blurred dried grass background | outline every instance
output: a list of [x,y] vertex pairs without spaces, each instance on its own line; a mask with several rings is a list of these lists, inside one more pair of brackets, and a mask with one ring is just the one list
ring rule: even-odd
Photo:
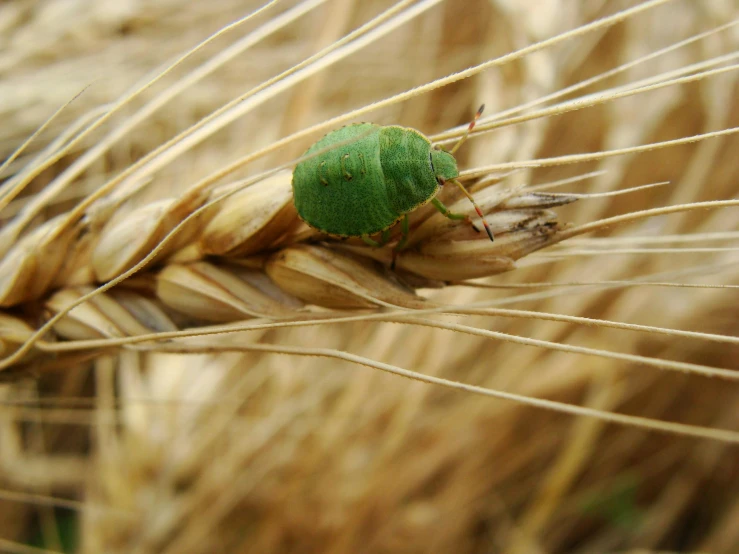
[[[11,552],[60,552],[73,529],[82,552],[599,552],[628,551],[733,552],[739,543],[739,459],[735,446],[621,426],[434,387],[337,360],[252,353],[185,356],[125,351],[36,381],[3,385],[0,430],[0,550]],[[113,101],[188,48],[260,4],[235,0],[185,1],[24,0],[0,4],[0,158],[5,159],[61,105],[90,85],[0,177],[16,174],[31,156],[86,112]],[[587,23],[637,2],[468,0],[441,2],[384,37],[251,111],[158,172],[129,205],[171,196],[232,161],[304,127]],[[364,322],[249,333],[249,340],[282,345],[333,348],[447,379],[604,410],[721,429],[739,429],[737,384],[604,359],[525,346],[412,325]],[[536,99],[739,17],[735,2],[676,0],[617,24],[371,114],[373,122],[411,125],[430,135],[464,123],[482,101],[490,114]],[[477,136],[460,153],[461,167],[613,149],[731,128],[739,124],[737,76],[732,72]],[[557,282],[652,280],[716,285],[737,283],[737,211],[730,209],[675,214],[612,229],[599,237],[638,237],[624,242],[571,242],[587,252],[550,259],[539,257],[487,282],[506,285]],[[142,155],[217,108],[369,20],[393,2],[330,0],[228,62],[154,113],[101,157],[45,216],[61,213]],[[670,185],[622,196],[585,199],[560,210],[561,219],[579,223],[656,206],[735,198],[739,189],[738,138],[734,135],[630,156],[514,173],[508,183],[540,184],[605,169],[566,190],[604,193],[669,179]],[[495,299],[503,306],[735,336],[739,318],[736,290],[612,285],[527,290],[450,287],[430,294],[438,301],[464,303]],[[463,322],[486,329],[574,345],[737,369],[739,354],[736,344],[537,320],[470,317]],[[607,78],[584,93],[607,89],[738,51],[739,33],[733,27]],[[213,42],[166,78],[174,80],[298,2],[284,0],[256,20]],[[47,171],[0,215],[6,220],[85,149],[81,147]],[[246,175],[295,158],[311,139],[248,166]],[[119,121],[163,88],[159,83],[122,110]],[[686,246],[686,252],[638,252],[646,246]]]

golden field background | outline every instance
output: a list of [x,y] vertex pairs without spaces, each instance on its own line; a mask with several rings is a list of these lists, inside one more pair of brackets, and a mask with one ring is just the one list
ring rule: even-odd
[[[739,543],[739,453],[735,444],[706,432],[703,438],[564,413],[410,380],[335,358],[250,352],[173,355],[162,351],[111,350],[48,373],[0,385],[0,552],[578,552],[733,552]],[[441,319],[513,336],[728,370],[737,370],[737,210],[731,208],[690,210],[604,229],[518,260],[518,269],[479,281],[496,287],[451,286],[419,293],[438,302],[517,309],[711,334],[697,336],[540,319],[529,313],[516,317],[469,316]],[[156,200],[180,196],[194,184],[238,159],[308,126],[579,27],[640,2],[449,0],[442,2],[408,2],[408,22],[281,91],[269,88],[250,109],[192,144],[132,187],[117,213],[127,214]],[[0,158],[6,159],[59,108],[84,89],[0,175],[4,180],[20,173],[77,119],[110,107],[188,49],[262,4],[232,0],[144,2],[25,0],[0,4]],[[407,323],[359,322],[251,331],[232,336],[232,342],[332,349],[457,382],[619,414],[716,430],[739,431],[737,383],[731,378],[711,378],[620,359],[574,353]],[[209,113],[369,21],[394,2],[345,0],[302,2],[283,0],[210,43],[117,111],[100,133],[136,117],[137,110],[211,59],[298,9],[307,12],[192,83],[118,139],[32,220],[28,229],[65,212],[147,153]],[[465,79],[361,116],[378,123],[414,126],[430,136],[467,122],[479,103],[486,103],[485,116],[512,109],[736,20],[739,14],[734,2],[674,0]],[[628,148],[736,127],[739,121],[736,73],[727,72],[476,135],[458,153],[461,168]],[[642,153],[504,173],[495,186],[539,185],[590,174],[552,190],[601,194],[663,181],[670,184],[622,195],[585,198],[556,209],[558,221],[580,224],[662,206],[735,199],[739,190],[736,134]],[[731,26],[613,74],[564,98],[578,98],[716,59],[719,66],[737,62],[739,26]],[[1,213],[5,227],[99,141],[93,133],[36,178]],[[232,182],[299,157],[320,132],[280,148],[228,176]],[[40,326],[50,308],[43,297],[8,307],[6,313]],[[202,338],[218,350],[219,337]]]

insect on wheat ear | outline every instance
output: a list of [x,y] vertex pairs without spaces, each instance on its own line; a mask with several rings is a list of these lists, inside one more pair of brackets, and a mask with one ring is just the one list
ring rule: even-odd
[[[402,219],[401,238],[395,247],[393,258],[407,245],[409,232],[408,214],[430,201],[445,216],[454,220],[466,220],[477,231],[469,216],[449,211],[436,197],[441,185],[450,182],[458,186],[471,202],[482,220],[489,238],[493,240],[492,232],[479,207],[466,189],[457,179],[459,172],[454,154],[467,139],[484,109],[484,104],[477,112],[463,135],[450,151],[434,147],[429,139],[417,130],[399,126],[384,126],[368,123],[352,124],[330,132],[310,147],[305,154],[306,159],[295,166],[292,182],[295,206],[300,218],[313,228],[335,237],[359,237],[374,248],[384,246],[390,238],[389,229]],[[380,241],[373,240],[371,236],[379,233]]]

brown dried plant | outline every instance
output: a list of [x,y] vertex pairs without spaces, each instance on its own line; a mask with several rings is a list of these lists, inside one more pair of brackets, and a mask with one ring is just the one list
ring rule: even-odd
[[[739,16],[731,1],[545,2],[406,0],[276,0],[246,9],[234,0],[156,6],[78,0],[64,4],[21,2],[0,6],[4,51],[0,58],[2,114],[0,184],[0,323],[2,418],[0,422],[0,548],[12,552],[69,551],[66,530],[75,528],[80,552],[601,552],[632,549],[728,552],[739,542],[737,378],[737,190]],[[311,141],[347,122],[364,120],[417,127],[443,146],[459,138],[473,109],[484,101],[488,107],[460,157],[463,178],[492,225],[495,242],[424,207],[413,214],[410,246],[390,269],[391,250],[325,237],[298,220],[292,203],[291,170]],[[445,203],[472,214],[466,200],[445,190]],[[21,542],[30,528],[37,531],[36,547]]]

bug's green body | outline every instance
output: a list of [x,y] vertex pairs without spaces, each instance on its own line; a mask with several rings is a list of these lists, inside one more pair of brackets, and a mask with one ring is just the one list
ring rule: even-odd
[[406,214],[433,199],[444,181],[458,177],[457,161],[446,151],[433,149],[430,140],[416,130],[397,126],[383,126],[367,123],[346,126],[329,133],[311,147],[305,154],[321,153],[298,164],[293,173],[294,202],[299,216],[312,227],[329,234],[344,237],[368,236],[388,229]]

